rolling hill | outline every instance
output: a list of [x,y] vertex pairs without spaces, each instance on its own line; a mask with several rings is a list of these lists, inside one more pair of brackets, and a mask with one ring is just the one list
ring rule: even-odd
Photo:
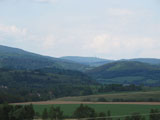
[[94,78],[98,81],[102,83],[113,84],[130,84],[143,85],[156,86],[160,85],[160,67],[158,66],[145,63],[140,62],[126,61],[117,61],[119,62],[115,62],[107,64],[104,65],[93,69],[86,72],[86,73]]
[[146,63],[154,65],[160,65],[160,59],[152,58],[138,58],[128,59],[116,60],[112,60],[100,58],[94,57],[88,57],[72,56],[64,56],[66,57],[61,57],[62,60],[67,60],[72,61],[76,63],[79,63],[84,65],[88,65],[92,67],[92,68],[94,67],[98,67],[106,64],[109,63],[124,61],[128,61],[139,62]]
[[137,58],[133,59],[129,59],[129,61],[134,61],[146,63],[152,64],[156,64],[160,65],[160,59],[152,58]]
[[35,69],[47,67],[53,67],[63,69],[77,70],[82,71],[88,68],[88,66],[73,62],[68,60],[64,60],[56,58],[45,56],[44,56],[37,54],[29,52],[16,48],[9,47],[0,45],[0,68],[5,68],[22,69]]

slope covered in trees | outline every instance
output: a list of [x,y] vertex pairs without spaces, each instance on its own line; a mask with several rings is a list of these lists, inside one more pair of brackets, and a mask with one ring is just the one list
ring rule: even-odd
[[72,96],[82,96],[95,94],[102,93],[117,91],[140,91],[142,87],[138,86],[130,87],[134,85],[129,86],[117,85],[118,84],[112,85],[103,85],[99,84],[93,79],[85,74],[78,71],[66,70],[51,68],[43,68],[45,69],[29,70],[18,70],[0,69],[0,103],[9,102],[14,102],[35,101],[41,101],[50,100],[61,97]]
[[45,56],[40,55],[25,51],[17,48],[13,48],[5,46],[0,45],[0,68],[6,67],[5,68],[23,69],[35,69],[47,67],[52,67],[64,69],[78,70],[82,71],[86,69],[88,66],[77,63],[70,61],[63,60],[56,58]]
[[86,73],[96,79],[100,82],[114,84],[112,83],[129,84],[135,84],[140,85],[140,84],[144,85],[155,86],[159,86],[160,84],[160,68],[157,64],[157,66],[139,62],[123,61],[119,61],[121,62],[116,62],[107,64],[96,68],[88,71]]
[[45,69],[31,70],[16,70],[4,69],[0,69],[0,103],[7,101],[8,102],[29,101],[47,100],[52,99],[57,97],[68,96],[85,95],[90,94],[90,87],[86,86],[96,84],[96,82],[86,75],[80,72],[76,71],[69,70],[65,70],[49,68],[43,68]]

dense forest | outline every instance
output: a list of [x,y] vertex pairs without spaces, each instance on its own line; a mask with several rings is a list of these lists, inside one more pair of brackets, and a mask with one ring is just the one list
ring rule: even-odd
[[91,93],[91,88],[88,86],[97,84],[96,82],[86,75],[82,73],[77,71],[65,70],[57,69],[47,68],[45,69],[40,69],[31,71],[31,70],[25,71],[27,70],[18,70],[0,69],[0,97],[0,103],[7,101],[9,102],[28,101],[46,100],[64,96],[86,95],[87,95]]
[[45,68],[43,69],[39,69],[30,71],[22,70],[18,70],[0,69],[0,103],[6,102],[15,102],[32,101],[49,100],[60,97],[71,96],[91,95],[94,94],[110,92],[115,91],[137,91],[142,90],[140,86],[131,85],[125,86],[119,84],[106,85],[102,85],[98,83],[94,80],[92,79],[88,76],[81,72],[69,70],[65,70],[49,68]]
[[160,84],[160,66],[158,65],[153,65],[145,63],[138,62],[124,61],[119,61],[121,62],[116,62],[107,64],[93,69],[86,72],[87,74],[101,83],[114,84],[114,83],[125,84],[134,84],[138,85],[155,86],[159,86]]

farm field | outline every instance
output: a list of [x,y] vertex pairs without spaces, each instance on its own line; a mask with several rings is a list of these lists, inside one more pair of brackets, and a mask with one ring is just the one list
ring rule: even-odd
[[[18,104],[22,105],[25,104],[33,104],[35,111],[41,114],[45,107],[46,108],[49,110],[49,109],[52,105],[56,107],[59,106],[62,110],[64,112],[64,116],[67,118],[71,118],[73,113],[77,107],[81,104],[84,104],[89,106],[90,107],[94,108],[96,112],[103,112],[107,113],[108,109],[109,111],[110,109],[112,116],[131,115],[132,113],[149,114],[150,110],[153,109],[159,109],[160,111],[160,102],[94,102],[96,101],[100,98],[104,98],[111,101],[118,98],[121,99],[127,99],[146,100],[151,99],[149,98],[155,99],[159,99],[160,91],[154,90],[156,91],[137,92],[128,92],[116,93],[112,93],[96,95],[85,96],[75,97],[66,97],[57,99],[50,101],[31,102],[19,103],[15,103]],[[84,101],[86,100],[91,100],[89,101]],[[148,116],[145,117],[148,118]]]
[[[107,113],[108,110],[110,110],[112,114],[112,116],[127,115],[129,115],[135,112],[138,113],[136,112],[143,114],[148,114],[150,111],[150,109],[156,108],[160,110],[160,105],[148,105],[132,104],[85,104],[93,108],[98,112],[103,112]],[[74,111],[80,104],[54,104],[55,107],[59,106],[64,111],[64,115],[67,116],[72,116],[72,114]],[[45,105],[40,104],[38,105],[34,105],[34,107],[35,111],[40,113],[41,114],[44,108],[45,108],[49,109],[51,106],[51,104]]]
[[103,98],[107,101],[110,102],[116,100],[122,100],[135,101],[139,102],[137,101],[153,101],[151,100],[156,101],[160,101],[160,91],[147,91],[145,92],[132,92],[116,93],[110,93],[106,94],[94,95],[85,96],[71,97],[65,97],[57,99],[54,100],[57,101],[89,101],[93,102],[97,101],[101,98]]

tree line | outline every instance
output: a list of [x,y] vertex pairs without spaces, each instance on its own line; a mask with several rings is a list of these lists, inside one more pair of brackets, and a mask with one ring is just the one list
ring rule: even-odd
[[14,106],[12,105],[4,104],[0,106],[0,120],[33,120],[34,116],[35,116],[35,112],[33,108],[33,105],[23,105],[25,106],[19,105]]
[[[115,84],[107,85],[99,85],[101,84],[93,85],[85,85],[77,83],[77,84],[62,83],[58,83],[52,84],[51,82],[49,85],[46,80],[44,80],[45,84],[41,83],[38,79],[38,82],[35,84],[32,80],[34,79],[29,79],[30,83],[25,82],[14,82],[13,84],[14,87],[7,85],[12,83],[14,81],[10,82],[6,80],[6,83],[9,83],[6,85],[4,85],[1,83],[3,86],[0,86],[0,104],[5,103],[3,102],[14,103],[19,102],[38,101],[44,101],[62,97],[73,96],[80,96],[91,95],[99,93],[105,93],[115,91],[115,92],[124,91],[140,91],[143,89],[142,86],[130,85]],[[44,85],[43,87],[41,86]],[[1,80],[1,76],[0,78]]]
[[[61,120],[66,118],[68,117],[64,116],[63,112],[60,107],[57,107],[51,106],[49,109],[45,108],[44,109],[42,113],[43,114],[36,113],[34,109],[32,104],[28,105],[14,105],[2,104],[4,105],[0,105],[0,120],[32,120],[37,118],[41,118],[43,120]],[[95,109],[86,105],[81,104],[80,106],[76,108],[72,115],[73,116],[68,116],[69,118],[78,119],[85,119],[83,118],[90,120],[148,120],[143,114],[138,113],[134,113],[130,115],[126,116],[122,116],[116,117],[117,116],[112,116],[111,111],[109,110],[106,112],[96,112]],[[157,109],[151,109],[149,115],[149,120],[156,120],[160,120],[160,111]]]

